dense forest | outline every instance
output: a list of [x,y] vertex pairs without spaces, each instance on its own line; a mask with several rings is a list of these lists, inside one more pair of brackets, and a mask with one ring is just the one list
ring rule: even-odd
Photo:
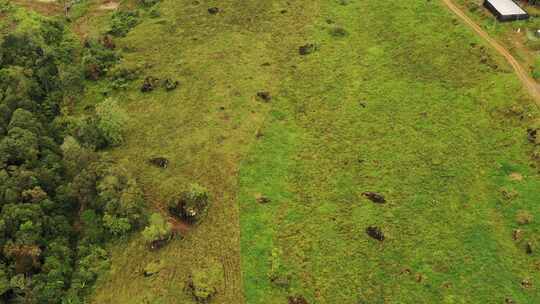
[[[0,41],[0,248],[0,296],[3,303],[80,303],[99,272],[108,266],[108,256],[104,246],[107,241],[141,227],[146,221],[143,210],[145,205],[143,196],[135,180],[121,167],[99,156],[99,151],[122,143],[122,129],[126,116],[114,99],[106,99],[93,108],[87,110],[85,115],[71,116],[69,109],[85,89],[85,81],[98,78],[117,58],[116,54],[101,41],[86,41],[82,43],[73,37],[66,28],[64,20],[45,19],[36,15],[20,24],[15,19],[10,30]],[[0,15],[15,9],[8,2],[0,1]]]

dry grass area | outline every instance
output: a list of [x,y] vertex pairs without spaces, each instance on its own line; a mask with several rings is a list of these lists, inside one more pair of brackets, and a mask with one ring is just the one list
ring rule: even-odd
[[54,16],[59,15],[63,13],[63,9],[62,5],[55,0],[13,0],[13,2],[18,4],[28,9],[30,9],[47,16]]

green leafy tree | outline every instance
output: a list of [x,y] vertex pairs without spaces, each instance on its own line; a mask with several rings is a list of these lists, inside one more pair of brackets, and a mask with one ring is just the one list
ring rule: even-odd
[[97,184],[98,200],[104,213],[103,220],[104,225],[113,235],[122,235],[130,231],[135,228],[139,227],[145,222],[144,211],[145,202],[141,191],[136,182],[127,172],[124,168],[117,167],[115,168],[110,168]]
[[8,130],[8,134],[0,142],[0,163],[6,165],[19,165],[28,162],[32,162],[37,160],[39,151],[38,143],[38,139],[36,135],[30,131],[16,127]]
[[11,120],[8,127],[8,131],[16,128],[20,128],[31,132],[37,135],[41,133],[42,128],[41,124],[35,117],[33,113],[25,109],[19,108],[14,111],[12,115]]
[[64,139],[63,145],[62,143],[61,148],[63,154],[63,158],[66,169],[69,176],[75,176],[92,163],[97,161],[97,155],[90,149],[81,146],[77,140],[73,136],[69,136]]
[[9,280],[9,273],[7,268],[5,264],[4,263],[0,263],[0,297],[1,297],[7,292],[8,292],[11,288]]

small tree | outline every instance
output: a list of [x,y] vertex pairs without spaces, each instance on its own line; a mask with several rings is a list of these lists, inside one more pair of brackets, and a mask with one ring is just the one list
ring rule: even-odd
[[156,249],[162,244],[169,240],[172,235],[172,225],[168,222],[158,213],[153,213],[150,218],[149,224],[142,233],[144,238],[150,245],[152,249]]
[[98,119],[97,127],[110,146],[115,146],[119,145],[124,141],[123,135],[124,131],[124,127],[128,119],[126,112],[122,109],[114,99],[107,99],[96,107],[96,111]]
[[181,193],[179,196],[172,199],[169,205],[169,211],[173,214],[182,218],[190,222],[198,222],[206,213],[209,206],[209,194],[207,189],[203,187],[198,184],[191,184],[188,190]]

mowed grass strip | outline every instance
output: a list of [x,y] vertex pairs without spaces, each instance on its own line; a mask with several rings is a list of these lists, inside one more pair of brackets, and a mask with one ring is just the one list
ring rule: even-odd
[[[512,240],[518,210],[537,211],[538,176],[530,161],[531,146],[525,141],[527,124],[538,112],[506,63],[488,48],[437,1],[323,1],[309,36],[296,44],[315,43],[318,51],[309,55],[291,57],[289,75],[283,79],[264,127],[268,132],[252,149],[240,171],[241,238],[244,285],[247,303],[285,303],[288,296],[302,296],[312,303],[502,303],[508,298],[520,303],[538,303],[538,253],[526,254],[523,241],[538,242],[538,221],[519,227],[525,235],[518,241]],[[377,205],[360,196],[365,190],[384,194],[388,203]],[[385,242],[379,242],[368,237],[364,231],[369,226],[379,226],[386,235]],[[501,187],[517,191],[519,199],[504,200]],[[267,204],[258,204],[253,197],[260,192],[272,201]],[[514,171],[526,177],[521,181],[512,181],[507,177]],[[522,286],[528,280],[533,286]]]

